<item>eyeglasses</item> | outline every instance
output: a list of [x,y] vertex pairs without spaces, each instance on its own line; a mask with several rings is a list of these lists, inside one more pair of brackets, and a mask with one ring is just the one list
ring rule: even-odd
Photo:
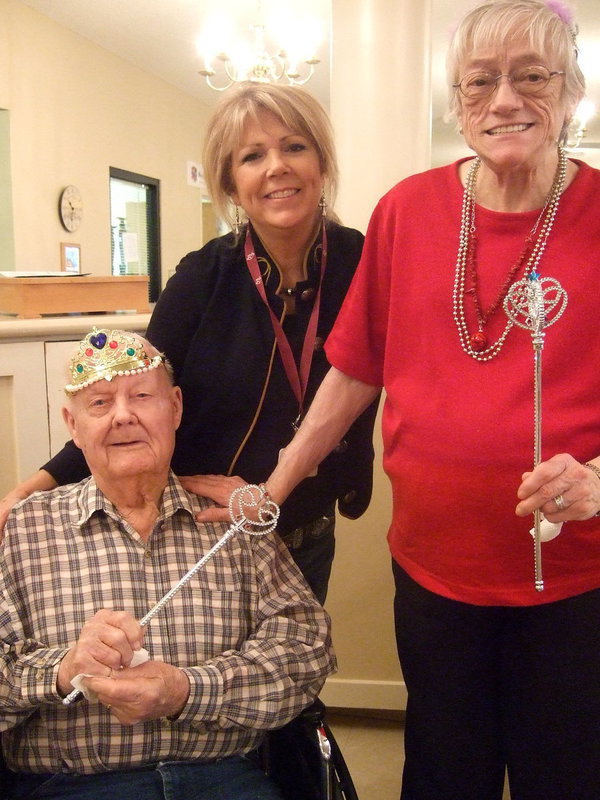
[[477,71],[464,76],[458,84],[453,84],[453,88],[459,89],[464,96],[473,99],[481,99],[491,96],[497,88],[500,78],[507,77],[514,91],[522,95],[532,95],[540,93],[555,75],[565,75],[564,71],[550,71],[544,66],[526,66],[505,74],[495,75],[486,71]]

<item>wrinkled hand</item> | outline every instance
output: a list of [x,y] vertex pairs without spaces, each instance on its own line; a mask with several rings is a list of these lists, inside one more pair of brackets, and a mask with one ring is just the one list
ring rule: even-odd
[[16,504],[27,497],[27,494],[17,490],[18,489],[14,489],[0,500],[0,542],[2,541],[4,529],[9,513]]
[[57,683],[59,692],[66,696],[72,689],[71,680],[76,675],[83,673],[108,677],[128,666],[132,660],[134,651],[142,646],[144,630],[129,612],[101,609],[83,627],[77,642],[64,657],[59,668]]
[[231,522],[228,506],[231,494],[237,489],[246,485],[246,481],[238,476],[210,475],[179,476],[180,482],[185,489],[197,495],[207,497],[217,503],[219,507],[212,507],[199,512],[195,518],[200,522]]
[[[568,454],[558,454],[536,466],[533,471],[524,473],[522,482],[517,493],[520,501],[516,507],[516,514],[521,517],[533,513],[538,507],[545,517],[552,522],[589,519],[600,510],[600,480],[594,473]],[[561,494],[564,502],[564,509],[560,512],[554,498]]]
[[117,672],[113,672],[111,677],[96,677],[84,679],[85,686],[96,693],[99,701],[110,708],[112,714],[124,725],[131,725],[164,717],[177,717],[182,710],[188,698],[190,689],[189,680],[186,674],[178,668],[160,661],[148,661],[133,668],[127,667]]
[[5,497],[0,500],[0,541],[2,541],[4,528],[6,521],[11,510],[18,502],[25,499],[34,492],[52,489],[58,485],[54,477],[43,468],[36,472],[9,492]]

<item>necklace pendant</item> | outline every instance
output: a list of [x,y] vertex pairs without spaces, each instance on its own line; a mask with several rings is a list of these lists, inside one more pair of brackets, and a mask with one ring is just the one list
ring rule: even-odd
[[480,330],[470,336],[470,343],[472,350],[476,352],[480,352],[484,351],[487,347],[487,337],[483,331]]

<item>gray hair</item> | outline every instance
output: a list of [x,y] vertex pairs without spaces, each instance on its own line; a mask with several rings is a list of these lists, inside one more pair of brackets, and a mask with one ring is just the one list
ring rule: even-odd
[[334,213],[329,210],[335,201],[338,179],[338,168],[331,124],[326,112],[314,97],[298,86],[244,82],[223,96],[208,124],[203,154],[203,164],[206,183],[217,214],[233,225],[233,211],[231,195],[235,190],[232,174],[232,154],[239,145],[247,119],[257,121],[260,112],[270,112],[285,126],[308,139],[316,150],[324,180],[324,192],[330,218],[337,219]]
[[[450,115],[455,116],[459,114],[462,102],[459,92],[452,87],[462,78],[459,71],[473,50],[485,47],[502,47],[518,36],[526,38],[532,50],[542,55],[546,54],[557,61],[551,66],[565,71],[563,95],[571,116],[585,92],[585,80],[577,61],[576,33],[577,27],[564,3],[553,3],[542,0],[487,0],[465,14],[458,24],[450,43],[446,60]],[[567,118],[561,133],[561,141],[565,139],[570,118]]]

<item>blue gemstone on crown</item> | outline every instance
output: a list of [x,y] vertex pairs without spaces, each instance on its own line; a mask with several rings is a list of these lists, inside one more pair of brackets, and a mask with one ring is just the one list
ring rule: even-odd
[[101,332],[95,335],[91,335],[89,338],[90,343],[97,349],[102,349],[106,345],[107,339],[107,335]]

